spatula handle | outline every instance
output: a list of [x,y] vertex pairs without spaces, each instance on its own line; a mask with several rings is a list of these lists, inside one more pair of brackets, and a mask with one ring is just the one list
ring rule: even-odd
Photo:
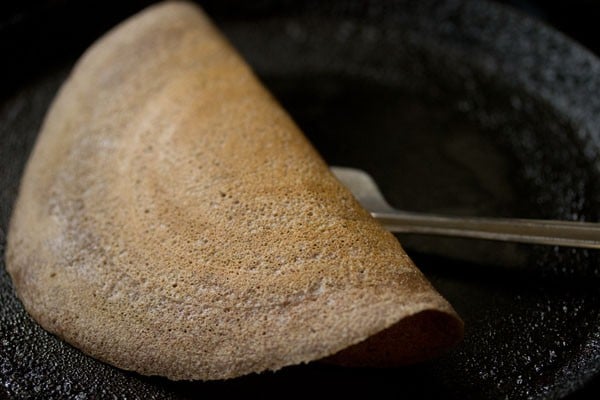
[[371,214],[387,229],[392,232],[438,235],[515,242],[565,246],[600,249],[600,224],[593,223],[549,220],[485,218],[438,216],[439,215],[401,212],[388,212],[382,213],[376,212]]

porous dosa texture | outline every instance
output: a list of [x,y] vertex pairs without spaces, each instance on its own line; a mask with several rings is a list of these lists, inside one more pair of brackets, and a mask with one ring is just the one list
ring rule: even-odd
[[406,256],[394,236],[383,230],[330,173],[327,166],[285,112],[264,89],[248,67],[195,5],[169,2],[148,8],[108,33],[84,54],[52,104],[25,172],[10,227],[6,262],[17,292],[28,312],[46,329],[94,357],[124,369],[176,379],[223,379],[324,358],[344,364],[400,364],[428,358],[456,342],[462,334],[462,322]]

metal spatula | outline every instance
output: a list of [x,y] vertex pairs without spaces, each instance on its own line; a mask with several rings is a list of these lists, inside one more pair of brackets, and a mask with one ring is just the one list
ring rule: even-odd
[[392,232],[451,236],[515,242],[565,246],[600,249],[600,223],[548,220],[466,217],[448,216],[398,210],[394,209],[386,201],[373,178],[364,171],[359,169],[335,166],[330,168],[334,174],[353,194],[360,203],[366,209],[387,229]]

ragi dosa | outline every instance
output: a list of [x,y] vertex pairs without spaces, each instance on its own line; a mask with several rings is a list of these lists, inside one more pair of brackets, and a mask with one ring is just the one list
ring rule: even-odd
[[41,326],[90,355],[120,368],[175,379],[224,379],[324,358],[341,364],[394,365],[412,363],[437,355],[460,340],[463,322],[411,262],[393,235],[383,230],[330,173],[324,161],[230,45],[195,5],[171,2],[149,8],[109,32],[84,54],[59,92],[48,113],[25,171],[11,222],[7,250],[7,267],[24,307]]

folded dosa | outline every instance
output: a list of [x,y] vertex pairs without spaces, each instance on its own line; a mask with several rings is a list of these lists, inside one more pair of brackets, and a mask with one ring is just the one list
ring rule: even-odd
[[7,250],[7,267],[24,307],[40,325],[90,355],[124,369],[176,379],[224,379],[324,358],[344,364],[406,364],[428,358],[456,343],[462,335],[462,321],[410,261],[393,235],[383,230],[330,173],[327,166],[286,113],[264,89],[249,68],[197,7],[183,2],[155,5],[121,24],[98,41],[80,59],[51,106],[25,171],[11,222]]

